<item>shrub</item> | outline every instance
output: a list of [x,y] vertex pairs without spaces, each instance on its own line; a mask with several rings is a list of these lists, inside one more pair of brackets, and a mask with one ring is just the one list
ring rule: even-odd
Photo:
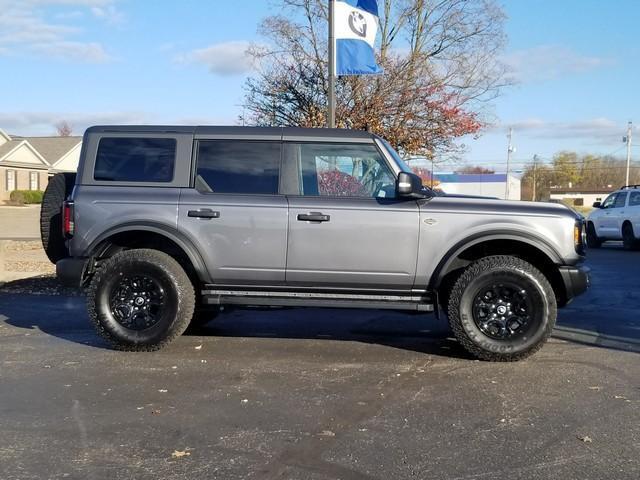
[[15,204],[41,204],[43,199],[44,192],[39,190],[15,190],[10,193],[10,201]]

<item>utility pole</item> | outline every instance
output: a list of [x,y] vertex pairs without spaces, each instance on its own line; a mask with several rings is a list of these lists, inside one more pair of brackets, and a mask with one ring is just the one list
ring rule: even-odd
[[536,191],[537,177],[536,179],[537,173],[537,166],[538,158],[539,158],[537,154],[534,154],[533,159],[533,178],[532,197],[532,201],[536,201]]
[[629,185],[630,181],[630,168],[631,152],[632,130],[632,123],[630,120],[628,123],[627,135],[625,139],[627,147],[626,170],[626,178],[625,185]]
[[434,158],[432,155],[431,160],[431,183],[430,188],[433,189],[434,185]]
[[328,42],[329,64],[328,93],[328,107],[327,124],[328,128],[335,128],[335,113],[336,105],[335,94],[336,72],[336,50],[334,18],[335,16],[335,0],[329,0],[329,11],[328,18],[329,26],[328,30],[329,34]]
[[510,173],[510,167],[512,154],[515,150],[512,144],[513,130],[512,126],[509,128],[508,141],[507,163],[506,174],[505,199],[505,200],[509,200],[509,187],[510,181],[509,177]]

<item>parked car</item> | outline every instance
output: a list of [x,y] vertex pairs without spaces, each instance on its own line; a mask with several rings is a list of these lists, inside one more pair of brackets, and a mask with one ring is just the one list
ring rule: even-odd
[[[516,361],[537,351],[549,337],[556,320],[557,310],[588,287],[587,269],[582,265],[584,249],[582,222],[566,206],[438,194],[428,189],[383,139],[366,132],[332,129],[226,127],[91,127],[85,134],[77,177],[55,176],[45,195],[42,220],[43,242],[62,282],[87,286],[88,313],[100,334],[121,350],[157,350],[184,332],[190,322],[207,322],[216,314],[209,308],[223,306],[296,306],[392,309],[440,314],[445,311],[453,332],[464,348],[482,360]],[[54,229],[61,222],[64,239]]]
[[587,243],[590,248],[599,248],[603,242],[611,240],[622,240],[625,249],[634,250],[640,248],[640,185],[628,185],[612,193],[602,202],[593,203],[594,210],[590,213],[587,219]]

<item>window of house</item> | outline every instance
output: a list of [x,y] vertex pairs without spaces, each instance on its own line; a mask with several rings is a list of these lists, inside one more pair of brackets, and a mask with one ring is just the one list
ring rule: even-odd
[[6,191],[9,192],[16,190],[16,171],[14,170],[6,170]]
[[198,144],[196,187],[202,193],[254,194],[278,194],[278,189],[281,158],[281,142],[269,141],[234,141],[202,140]]
[[576,198],[574,201],[574,206],[584,206],[584,198]]
[[301,194],[308,196],[333,196],[379,198],[393,198],[395,194],[395,176],[374,145],[339,144],[321,143],[313,144],[290,144],[289,148],[295,148],[295,155],[300,166],[301,176]]
[[39,174],[40,173],[31,171],[30,173],[29,171],[29,189],[32,190],[39,190]]
[[176,140],[171,138],[143,138],[105,137],[100,140],[95,163],[94,179],[101,181],[150,182],[171,182],[173,178],[176,152]]

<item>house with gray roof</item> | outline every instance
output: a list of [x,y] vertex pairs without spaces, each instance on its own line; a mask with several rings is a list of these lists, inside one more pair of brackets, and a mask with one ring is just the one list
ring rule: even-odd
[[50,174],[68,171],[76,171],[79,159],[82,137],[32,137],[10,136],[0,128],[0,202],[8,200],[12,190],[45,190]]

